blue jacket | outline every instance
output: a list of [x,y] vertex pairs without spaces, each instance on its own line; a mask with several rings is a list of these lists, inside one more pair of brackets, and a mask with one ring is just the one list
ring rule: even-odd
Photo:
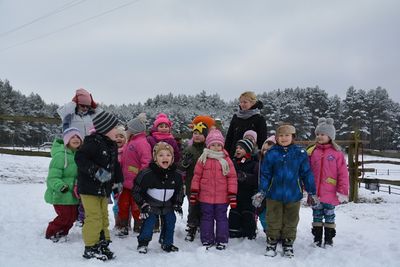
[[296,202],[302,199],[303,195],[303,186],[309,194],[315,194],[316,191],[313,174],[309,164],[307,153],[305,149],[293,144],[286,147],[275,145],[270,149],[262,161],[260,177],[260,190],[264,192],[267,198],[285,203]]

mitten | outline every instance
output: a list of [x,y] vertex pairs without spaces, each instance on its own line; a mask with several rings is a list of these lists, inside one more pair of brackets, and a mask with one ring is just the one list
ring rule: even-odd
[[342,193],[337,193],[337,196],[340,203],[347,203],[349,200],[348,195],[340,194]]
[[99,181],[103,183],[111,180],[111,173],[106,170],[103,168],[99,168],[95,175],[95,176]]
[[144,203],[140,208],[140,213],[139,217],[142,221],[143,220],[147,219],[150,215],[149,212],[150,214],[151,209],[150,205],[148,203]]
[[69,186],[65,184],[65,185],[62,186],[60,190],[61,193],[65,193],[68,192],[69,188]]
[[228,196],[230,207],[233,209],[237,208],[237,199],[235,194],[229,194]]
[[262,203],[265,198],[265,193],[263,192],[260,192],[256,193],[256,194],[252,196],[252,203],[254,207],[258,208],[262,206]]
[[190,198],[189,203],[190,201],[190,205],[196,205],[196,204],[198,200],[198,192],[191,192]]
[[319,198],[315,195],[308,194],[307,200],[307,204],[314,208],[315,207],[319,205],[320,203],[320,202]]
[[80,196],[78,192],[78,187],[76,183],[73,188],[74,196],[78,199],[80,199]]
[[115,183],[112,188],[112,191],[114,195],[115,200],[116,198],[117,200],[119,196],[122,191],[122,189],[123,187],[121,183]]
[[176,204],[172,206],[174,207],[173,208],[176,213],[182,218],[183,216],[183,211],[181,205],[177,204]]
[[247,174],[246,173],[242,171],[238,171],[237,174],[238,182],[245,182],[247,178]]

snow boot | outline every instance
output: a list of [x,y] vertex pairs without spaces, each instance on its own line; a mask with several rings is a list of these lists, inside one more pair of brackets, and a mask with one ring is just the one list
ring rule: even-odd
[[222,243],[217,243],[216,245],[216,249],[219,250],[225,250],[226,248],[226,244]]
[[117,237],[124,238],[128,236],[129,235],[129,231],[128,226],[122,226],[118,228],[117,227],[115,234]]
[[205,250],[208,250],[214,246],[214,244],[212,243],[205,242],[201,244],[207,249]]
[[170,252],[175,252],[179,251],[179,248],[175,246],[172,244],[168,245],[163,245],[161,246],[162,250],[169,253]]
[[193,242],[194,241],[197,230],[197,227],[193,226],[188,226],[187,230],[186,228],[187,234],[185,238],[185,241]]
[[311,231],[314,236],[314,241],[313,241],[315,246],[321,247],[322,245],[322,239],[323,229],[322,225],[320,226],[313,226],[312,231]]
[[112,242],[109,240],[102,240],[101,242],[100,240],[99,246],[100,252],[107,257],[108,260],[116,258],[113,252],[109,249],[109,244]]
[[104,261],[105,261],[109,258],[105,255],[101,253],[103,252],[100,251],[99,245],[94,245],[96,246],[85,246],[84,254],[82,256],[87,259],[91,259],[93,258],[98,259]]
[[267,238],[267,243],[265,256],[271,257],[275,257],[277,254],[276,249],[278,241],[278,240],[268,237]]
[[325,234],[324,240],[325,242],[325,246],[333,246],[333,240],[332,240],[336,235],[335,225],[333,224],[329,224],[328,228],[325,223],[325,230],[324,228]]
[[284,239],[282,244],[283,252],[283,256],[286,257],[290,258],[294,257],[293,244],[293,240],[288,239]]
[[148,251],[148,241],[138,241],[138,245],[137,249],[140,254],[146,254]]

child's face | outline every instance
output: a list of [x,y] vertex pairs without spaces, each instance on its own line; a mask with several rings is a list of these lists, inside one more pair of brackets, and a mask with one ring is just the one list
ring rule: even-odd
[[250,135],[246,135],[245,137],[244,135],[244,139],[248,139],[248,140],[252,141],[253,145],[256,145],[256,141],[253,137],[253,136]]
[[210,144],[209,148],[210,150],[218,152],[223,150],[223,148],[222,144],[218,143],[213,143],[211,144]]
[[157,165],[164,169],[166,169],[172,164],[173,160],[173,156],[169,150],[162,150],[158,152],[156,156],[156,161]]
[[321,144],[325,144],[329,143],[330,139],[329,136],[326,135],[321,133],[319,133],[316,135],[316,139],[317,143]]
[[199,133],[198,131],[194,131],[192,136],[193,138],[193,142],[196,143],[204,143],[205,141],[205,137],[204,135]]
[[77,105],[78,111],[78,112],[83,113],[89,112],[88,111],[90,107],[90,106],[79,104]]
[[157,126],[157,131],[163,133],[168,133],[170,132],[170,128],[166,123],[162,123]]
[[245,97],[241,97],[239,100],[239,104],[242,110],[249,110],[253,105],[254,104],[250,101],[251,100]]
[[116,141],[116,138],[117,130],[118,129],[114,128],[111,130],[106,134],[104,135],[108,137],[113,141]]
[[288,146],[292,143],[293,139],[293,138],[292,134],[281,134],[279,135],[278,136],[277,143],[282,146]]
[[241,158],[245,156],[247,152],[240,146],[238,146],[240,145],[236,146],[235,155],[236,158]]
[[74,135],[69,141],[69,143],[67,145],[70,149],[75,150],[76,150],[81,146],[82,142],[80,138],[76,135]]
[[121,134],[122,133],[117,133],[115,137],[115,140],[119,149],[120,148],[126,143],[126,140],[125,135]]

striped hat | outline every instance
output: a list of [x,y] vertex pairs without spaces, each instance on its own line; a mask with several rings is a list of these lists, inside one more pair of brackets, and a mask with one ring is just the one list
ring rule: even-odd
[[93,123],[96,133],[105,134],[106,134],[114,128],[118,123],[118,119],[113,115],[112,114],[105,111],[102,111],[96,115],[93,119]]
[[251,153],[254,147],[253,142],[251,140],[247,139],[242,139],[238,141],[236,145],[242,147],[247,153]]

